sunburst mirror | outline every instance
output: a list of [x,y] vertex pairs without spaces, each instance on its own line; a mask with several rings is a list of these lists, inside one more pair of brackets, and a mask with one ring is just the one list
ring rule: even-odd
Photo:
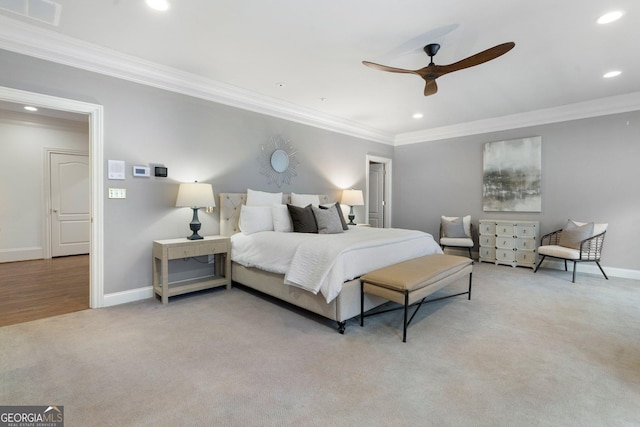
[[267,177],[269,184],[274,183],[280,188],[283,183],[290,184],[292,177],[297,176],[296,168],[299,163],[297,159],[297,154],[289,140],[285,140],[278,136],[270,137],[269,142],[261,147],[262,150],[259,159],[261,166],[261,173]]

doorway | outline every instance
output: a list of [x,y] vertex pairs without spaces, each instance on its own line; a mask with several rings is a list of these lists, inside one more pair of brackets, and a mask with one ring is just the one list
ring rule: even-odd
[[366,155],[366,198],[365,202],[366,214],[366,222],[372,227],[387,228],[391,227],[391,179],[392,159],[376,156]]
[[103,158],[103,107],[99,105],[68,99],[14,89],[0,86],[0,102],[4,102],[35,106],[55,111],[86,115],[89,125],[89,153],[90,195],[89,225],[90,229],[89,250],[89,307],[94,308],[104,307],[104,275],[103,234],[103,199],[104,187],[102,178],[104,173]]
[[70,151],[48,150],[45,157],[48,161],[45,167],[45,187],[46,200],[49,225],[45,238],[48,242],[51,257],[87,254],[90,252],[90,186],[89,157],[87,153]]

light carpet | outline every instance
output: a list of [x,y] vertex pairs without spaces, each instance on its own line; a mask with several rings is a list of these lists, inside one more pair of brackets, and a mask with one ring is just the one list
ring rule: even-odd
[[[183,425],[266,426],[620,426],[640,424],[640,282],[578,273],[577,283],[571,283],[571,273],[544,269],[535,274],[529,269],[475,263],[472,301],[463,296],[423,306],[408,330],[408,343],[401,343],[402,311],[367,318],[363,329],[355,318],[348,322],[345,336],[337,333],[335,324],[241,289],[217,290],[172,299],[168,306],[149,300],[102,309],[91,310],[0,328],[0,405],[64,405],[66,426],[171,426]],[[468,280],[464,279],[432,296],[463,290]]]

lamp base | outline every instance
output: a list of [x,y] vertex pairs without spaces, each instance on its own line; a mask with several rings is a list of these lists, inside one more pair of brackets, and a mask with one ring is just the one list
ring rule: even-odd
[[349,215],[348,213],[348,218],[350,222],[346,225],[357,225],[354,221],[355,217],[354,210],[353,211],[353,206],[351,206],[350,211]]
[[188,240],[200,240],[204,238],[198,234],[198,232],[201,228],[201,224],[198,218],[198,214],[197,213],[199,208],[194,206],[193,211],[193,217],[191,222],[190,223],[190,228],[192,232],[192,235],[187,237]]

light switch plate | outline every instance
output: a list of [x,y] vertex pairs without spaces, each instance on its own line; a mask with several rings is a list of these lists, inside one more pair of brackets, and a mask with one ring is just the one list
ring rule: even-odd
[[108,198],[111,199],[126,199],[126,189],[114,188],[109,188],[108,191]]

